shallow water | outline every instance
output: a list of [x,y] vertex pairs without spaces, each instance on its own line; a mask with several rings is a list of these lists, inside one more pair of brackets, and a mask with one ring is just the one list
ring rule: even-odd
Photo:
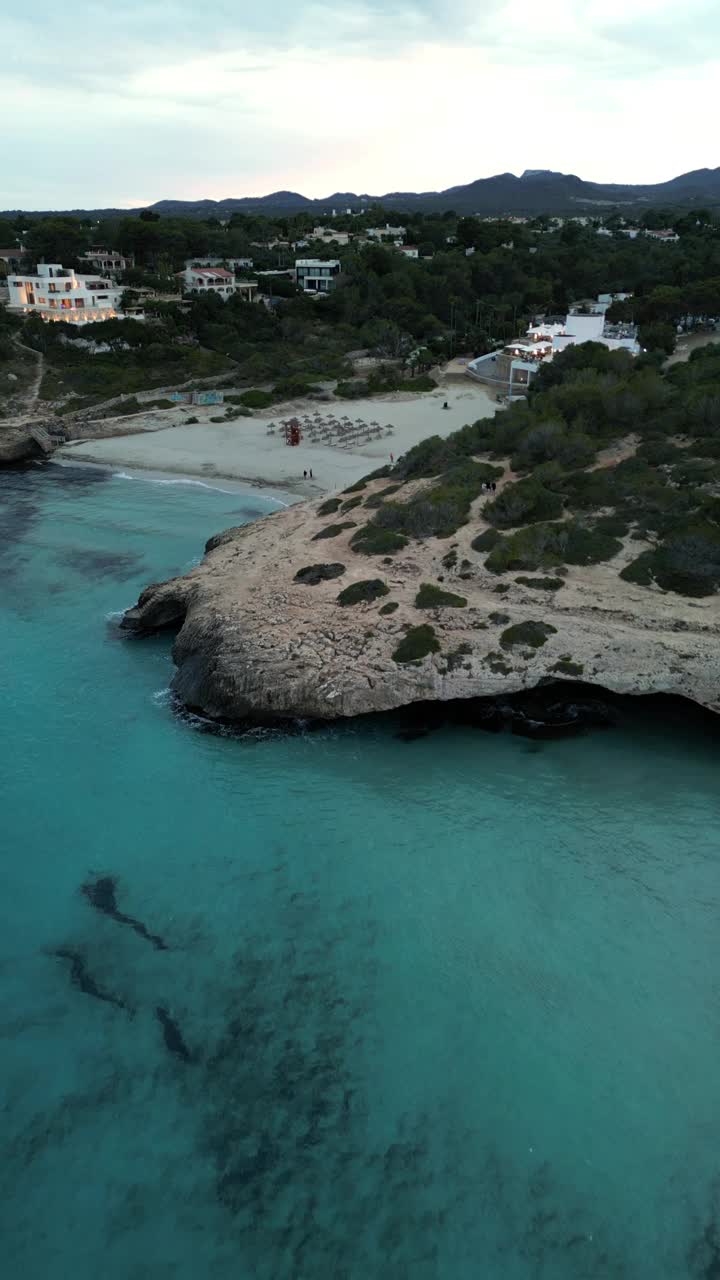
[[[3,1276],[84,1280],[275,1280],[335,1277],[440,1280],[712,1279],[720,1275],[718,738],[699,723],[666,722],[638,707],[611,733],[544,745],[449,726],[409,744],[397,740],[397,717],[301,736],[249,741],[211,735],[174,716],[165,691],[172,675],[169,640],[123,641],[111,620],[147,582],[188,567],[209,534],[268,510],[263,498],[47,468],[0,476],[0,585],[3,821],[0,1022],[4,1149],[0,1169]],[[166,945],[161,948],[128,923],[95,910],[80,886],[102,875],[117,877],[117,908]],[[165,1035],[160,1008],[188,1052]]]

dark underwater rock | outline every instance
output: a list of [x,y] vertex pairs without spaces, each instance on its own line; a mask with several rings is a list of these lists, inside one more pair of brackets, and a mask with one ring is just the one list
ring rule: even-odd
[[169,1052],[187,1062],[192,1061],[192,1056],[187,1046],[177,1023],[170,1015],[165,1007],[157,1006],[155,1010],[155,1014],[163,1029],[164,1042]]
[[116,893],[117,881],[115,877],[107,876],[86,882],[82,887],[82,892],[94,908],[100,912],[109,916],[117,922],[127,925],[153,945],[158,950],[168,949],[167,945],[161,937],[150,932],[143,923],[133,917],[119,911],[116,901]]
[[104,1002],[112,1004],[121,1009],[127,1009],[126,1004],[118,997],[102,989],[87,971],[84,958],[80,952],[70,948],[58,948],[53,953],[57,958],[69,961],[71,966],[70,973],[72,984],[84,993]]

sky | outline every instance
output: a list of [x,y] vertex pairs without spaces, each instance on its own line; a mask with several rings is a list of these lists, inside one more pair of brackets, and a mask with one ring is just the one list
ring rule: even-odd
[[363,193],[441,189],[497,173],[547,167],[596,181],[653,182],[719,163],[717,89],[720,67],[720,5],[717,0],[529,0],[313,0],[271,0],[264,4],[235,0],[129,0],[122,4],[64,0],[33,0],[32,5],[0,6],[0,209],[134,207],[165,198],[210,199],[292,190],[316,197],[344,191]]

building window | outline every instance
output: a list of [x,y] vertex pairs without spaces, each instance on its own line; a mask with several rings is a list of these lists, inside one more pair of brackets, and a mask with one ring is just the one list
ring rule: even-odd
[[79,309],[80,308],[84,308],[84,299],[79,298],[75,300],[75,307]]
[[57,302],[56,300],[51,298],[49,304],[50,308],[56,308],[57,306]]
[[48,292],[53,293],[57,292],[57,287],[54,283],[50,283],[48,287]]
[[37,301],[39,305],[46,305],[47,300],[43,297],[38,297]]

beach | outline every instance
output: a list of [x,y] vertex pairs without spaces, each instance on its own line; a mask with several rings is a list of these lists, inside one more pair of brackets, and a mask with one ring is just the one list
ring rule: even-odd
[[[430,394],[414,395],[399,393],[369,399],[329,403],[306,400],[277,406],[271,415],[238,418],[219,423],[208,420],[218,409],[192,409],[201,422],[189,424],[173,410],[174,423],[158,426],[159,413],[149,414],[147,428],[138,430],[139,418],[132,420],[132,432],[101,439],[72,441],[54,455],[60,461],[94,463],[114,470],[123,468],[198,477],[205,480],[224,479],[277,488],[294,495],[311,497],[341,489],[369,472],[397,458],[421,440],[434,434],[445,436],[478,419],[493,416],[499,406],[486,389],[468,381],[451,381]],[[366,442],[344,445],[311,442],[305,436],[297,446],[287,447],[278,424],[290,417],[317,414],[324,420],[343,417],[381,425],[382,434]],[[303,476],[312,470],[312,480]],[[271,423],[277,428],[269,435]]]

